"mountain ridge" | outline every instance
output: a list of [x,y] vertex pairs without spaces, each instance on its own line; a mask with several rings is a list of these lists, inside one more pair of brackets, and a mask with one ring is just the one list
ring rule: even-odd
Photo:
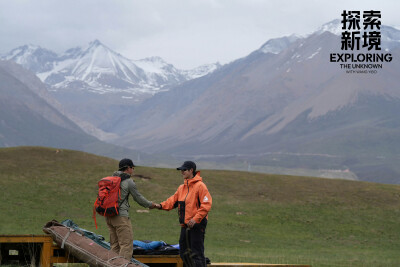
[[166,88],[188,80],[200,77],[209,73],[220,67],[219,63],[203,65],[191,70],[180,70],[156,56],[139,60],[131,60],[114,51],[96,39],[88,44],[86,47],[77,47],[69,49],[59,55],[49,50],[33,45],[27,45],[16,48],[1,57],[5,60],[12,60],[22,65],[26,68],[36,73],[41,80],[52,87],[52,90],[70,90],[70,88],[86,89],[96,93],[102,94],[106,93],[127,92],[131,94],[153,94],[166,89]]
[[[355,173],[360,180],[400,183],[400,169],[395,161],[400,147],[399,139],[400,125],[400,102],[399,83],[400,30],[382,25],[382,53],[390,52],[395,60],[388,62],[374,74],[362,73],[350,74],[337,63],[329,62],[330,53],[342,52],[340,36],[337,35],[338,20],[324,25],[310,35],[304,36],[293,35],[269,40],[247,56],[219,67],[209,74],[160,89],[147,97],[129,94],[100,94],[82,89],[83,81],[73,80],[67,90],[55,90],[51,93],[72,112],[104,131],[115,134],[108,141],[119,145],[153,153],[172,154],[180,159],[182,155],[188,158],[195,158],[199,155],[205,160],[218,164],[222,163],[233,168],[237,166],[276,167],[298,169],[311,169],[342,170]],[[141,62],[144,69],[172,69],[170,65],[158,57],[152,57]],[[68,50],[67,54],[73,57],[83,52],[77,48]],[[96,66],[102,66],[100,60]],[[156,64],[144,66],[150,62]]]
[[[157,164],[156,156],[151,156],[146,153],[139,152],[133,149],[126,148],[103,142],[84,131],[81,126],[76,123],[74,119],[63,111],[62,106],[53,98],[44,85],[35,74],[25,69],[20,65],[12,61],[4,61],[0,60],[0,147],[31,146],[42,146],[71,149],[94,153],[116,158],[126,157],[141,158],[140,162],[143,164]],[[169,160],[165,156],[163,160]]]
[[[396,154],[400,146],[399,142],[392,142],[398,135],[398,113],[386,108],[400,106],[399,78],[396,72],[400,67],[398,59],[388,63],[374,75],[357,74],[348,74],[337,64],[329,62],[329,53],[340,51],[340,37],[328,31],[314,33],[304,38],[294,38],[292,42],[287,42],[280,53],[264,52],[265,45],[243,58],[237,60],[204,77],[186,82],[147,100],[121,117],[120,123],[112,124],[108,126],[117,129],[123,137],[114,141],[120,144],[131,145],[146,151],[178,154],[194,157],[198,154],[209,154],[212,160],[219,159],[211,155],[224,155],[218,160],[232,163],[249,159],[239,155],[247,153],[257,155],[265,153],[274,153],[267,157],[252,158],[249,163],[274,164],[272,159],[281,153],[304,155],[320,155],[331,154],[335,156],[328,160],[321,156],[317,161],[325,168],[339,169],[355,171],[360,179],[372,179],[365,170],[376,165],[380,178],[374,178],[391,183],[400,183],[396,175],[400,171],[389,157]],[[384,34],[382,47],[389,50],[395,59],[400,57],[400,41],[393,39],[386,43]],[[280,161],[282,166],[299,167],[316,165],[310,160],[298,160],[293,155],[288,163]],[[391,36],[397,36],[400,32],[393,28],[388,29],[394,31]],[[386,168],[389,175],[382,175],[382,165]],[[385,157],[385,161],[373,161],[378,157]],[[364,153],[368,153],[370,157],[363,159]],[[378,122],[387,120],[387,124]],[[329,122],[336,126],[331,128]]]

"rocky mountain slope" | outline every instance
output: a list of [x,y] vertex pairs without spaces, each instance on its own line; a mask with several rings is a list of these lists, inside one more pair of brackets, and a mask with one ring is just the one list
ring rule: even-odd
[[[394,173],[400,173],[393,161],[400,151],[400,93],[399,89],[400,79],[397,73],[400,68],[399,30],[387,26],[382,29],[382,53],[390,52],[395,60],[388,62],[375,74],[349,74],[337,64],[329,62],[329,53],[340,52],[340,37],[336,34],[337,22],[331,22],[310,36],[271,40],[245,58],[239,59],[204,77],[178,85],[169,91],[154,96],[116,121],[110,122],[104,129],[117,129],[117,133],[124,137],[114,141],[121,144],[130,145],[146,151],[161,152],[213,160],[219,160],[231,158],[254,161],[262,165],[277,164],[293,168],[328,168],[355,171],[361,179],[380,179],[384,181],[400,181]],[[270,49],[273,43],[278,44],[279,49]]]
[[[190,75],[198,78],[187,80],[188,73],[178,71],[171,65],[156,57],[138,61],[129,60],[112,51],[97,41],[91,43],[87,49],[80,48],[69,50],[62,57],[44,51],[36,55],[34,62],[42,62],[37,74],[49,85],[53,95],[66,106],[67,110],[105,132],[114,134],[106,139],[116,144],[148,152],[171,154],[180,159],[189,158],[206,161],[212,164],[232,168],[243,165],[249,169],[282,168],[296,170],[330,170],[343,174],[350,173],[362,180],[392,183],[400,183],[400,168],[397,162],[400,154],[400,75],[400,30],[382,25],[382,53],[390,53],[394,58],[375,73],[349,73],[337,63],[329,62],[330,53],[341,53],[341,26],[339,21],[331,21],[310,35],[301,37],[295,35],[269,40],[253,53],[223,66],[210,67],[213,71],[201,77],[193,71]],[[34,65],[31,61],[16,57],[12,59],[27,64]],[[53,64],[43,64],[47,60],[53,60]],[[16,50],[9,55],[20,55]],[[160,86],[167,81],[171,81],[168,85]]]
[[139,159],[140,164],[148,164],[154,162],[154,158],[144,153],[140,153],[132,149],[122,147],[102,142],[85,132],[72,120],[63,112],[62,107],[50,94],[47,90],[45,85],[37,78],[35,74],[23,68],[22,66],[11,61],[4,61],[0,60],[0,147],[27,146],[46,146],[50,147],[74,149],[108,156],[116,158],[125,157],[131,157],[135,159]]
[[179,70],[159,57],[152,57],[139,60],[131,60],[107,47],[96,39],[85,47],[78,47],[70,49],[59,55],[49,50],[33,45],[27,45],[16,48],[0,58],[7,60],[11,60],[34,72],[48,87],[54,97],[60,102],[67,113],[74,117],[84,130],[103,140],[110,139],[111,135],[103,133],[101,129],[102,124],[119,116],[128,107],[135,105],[159,92],[166,91],[171,87],[186,81],[204,76],[220,67],[219,63],[204,65],[191,70]]
[[78,47],[70,49],[59,55],[49,50],[33,45],[26,45],[14,49],[1,58],[5,60],[11,60],[36,73],[43,82],[51,86],[52,90],[69,90],[74,89],[91,91],[99,94],[124,92],[132,94],[154,94],[169,87],[191,79],[200,77],[213,71],[220,66],[218,63],[201,66],[192,70],[179,70],[159,57],[152,57],[139,60],[131,60],[116,52],[104,45],[99,40],[95,40],[84,47]]

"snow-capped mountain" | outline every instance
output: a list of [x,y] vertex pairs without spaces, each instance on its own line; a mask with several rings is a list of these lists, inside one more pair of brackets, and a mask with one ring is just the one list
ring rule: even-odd
[[86,47],[78,47],[69,49],[60,55],[46,49],[32,45],[19,47],[11,51],[1,59],[12,60],[22,65],[26,68],[36,73],[38,77],[55,91],[75,89],[93,92],[102,94],[107,93],[111,93],[148,94],[152,95],[158,92],[168,90],[169,87],[173,86],[185,81],[203,76],[217,69],[221,65],[213,65],[208,67],[202,66],[193,70],[179,70],[159,57],[152,57],[139,60],[131,60],[112,50],[96,39]]
[[398,89],[400,82],[398,71],[400,67],[400,38],[395,38],[400,32],[393,28],[382,26],[382,40],[391,39],[391,44],[398,44],[391,51],[393,62],[385,62],[384,67],[375,74],[351,74],[329,61],[330,53],[340,50],[341,38],[335,32],[335,22],[324,26],[322,31],[318,31],[305,37],[289,39],[285,37],[268,41],[259,49],[247,56],[225,65],[219,70],[209,75],[182,84],[146,100],[120,118],[109,122],[107,131],[115,131],[122,136],[116,143],[141,150],[174,154],[183,158],[199,158],[222,162],[231,162],[233,166],[245,161],[266,166],[283,166],[289,168],[318,168],[352,170],[360,179],[400,183],[398,165],[389,161],[400,152],[400,93]]
[[57,54],[49,50],[40,47],[40,46],[33,45],[29,44],[31,45],[26,45],[16,48],[12,50],[7,54],[2,57],[3,60],[10,60],[15,62],[34,72],[34,73],[38,73],[48,71],[52,69],[52,63],[58,58]]
[[181,70],[175,68],[173,65],[166,62],[160,57],[154,56],[138,60],[134,60],[133,63],[144,71],[146,75],[147,80],[154,84],[159,84],[163,85],[164,84],[173,85],[187,80],[187,78],[183,75]]
[[339,19],[336,19],[324,24],[320,27],[319,27],[315,33],[317,34],[321,34],[325,32],[329,32],[339,36],[342,34],[342,25]]
[[133,93],[135,89],[142,90],[145,88],[151,91],[148,85],[155,89],[157,85],[147,80],[144,71],[136,66],[133,62],[118,54],[96,40],[90,43],[88,47],[84,49],[77,48],[72,50],[67,50],[57,61],[53,62],[53,68],[47,72],[38,73],[39,78],[46,83],[58,89],[63,88],[69,88],[72,84],[75,88],[77,85],[82,89],[88,89],[88,90],[101,93],[121,91],[130,91]]
[[[69,49],[60,55],[37,46],[30,45],[16,48],[1,58],[11,60],[19,63],[25,68],[34,72],[47,86],[52,95],[60,102],[71,117],[79,118],[79,124],[87,132],[93,132],[91,128],[96,127],[100,130],[103,124],[113,119],[131,106],[135,105],[159,92],[167,91],[172,87],[182,83],[205,75],[220,67],[219,63],[206,66],[201,66],[193,70],[179,70],[159,57],[151,57],[139,60],[132,60],[114,51],[96,39],[85,47],[77,47]],[[91,122],[92,127],[85,126],[84,122]],[[98,134],[96,137],[102,138]]]
[[[400,31],[393,27],[385,25],[381,25],[381,46],[382,50],[390,50],[394,48],[399,46],[400,35]],[[335,34],[333,35],[341,36],[343,31],[341,22],[339,19],[335,19],[321,26],[315,33],[317,34],[321,34],[325,32],[329,32]],[[363,29],[361,29],[362,33]]]
[[190,70],[182,71],[183,74],[186,78],[186,80],[191,80],[197,78],[199,78],[213,72],[218,69],[222,66],[219,62],[215,62],[217,63],[205,64]]
[[267,53],[278,54],[285,49],[292,43],[301,38],[302,37],[293,34],[293,35],[268,40],[267,42],[263,44],[259,50],[260,51],[264,53]]

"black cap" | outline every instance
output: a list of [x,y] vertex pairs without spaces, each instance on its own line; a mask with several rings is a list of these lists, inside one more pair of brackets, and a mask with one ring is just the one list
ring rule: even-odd
[[123,159],[119,162],[119,170],[122,170],[128,167],[135,167],[135,166],[132,161],[131,159],[125,158]]
[[193,172],[197,171],[196,170],[196,164],[192,161],[185,161],[182,166],[177,168],[177,170],[188,170],[193,169]]

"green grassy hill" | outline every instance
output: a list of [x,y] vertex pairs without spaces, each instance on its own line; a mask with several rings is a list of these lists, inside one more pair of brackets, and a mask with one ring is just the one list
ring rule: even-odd
[[[204,170],[200,171],[213,197],[213,208],[209,215],[209,223],[206,235],[206,256],[214,262],[306,263],[315,266],[400,266],[400,186],[340,180],[290,176],[270,175],[241,172]],[[97,216],[99,227],[96,231],[92,218],[93,204],[96,197],[97,180],[112,173],[118,164],[116,160],[76,151],[34,147],[0,148],[0,179],[1,199],[0,234],[43,234],[42,228],[45,223],[53,219],[60,221],[69,218],[83,228],[108,236],[103,217]],[[176,210],[168,212],[155,210],[147,212],[131,200],[131,216],[136,240],[162,240],[172,244],[178,243],[179,227]],[[134,178],[141,193],[152,201],[161,202],[173,193],[182,181],[179,171],[172,169],[137,167]]]

